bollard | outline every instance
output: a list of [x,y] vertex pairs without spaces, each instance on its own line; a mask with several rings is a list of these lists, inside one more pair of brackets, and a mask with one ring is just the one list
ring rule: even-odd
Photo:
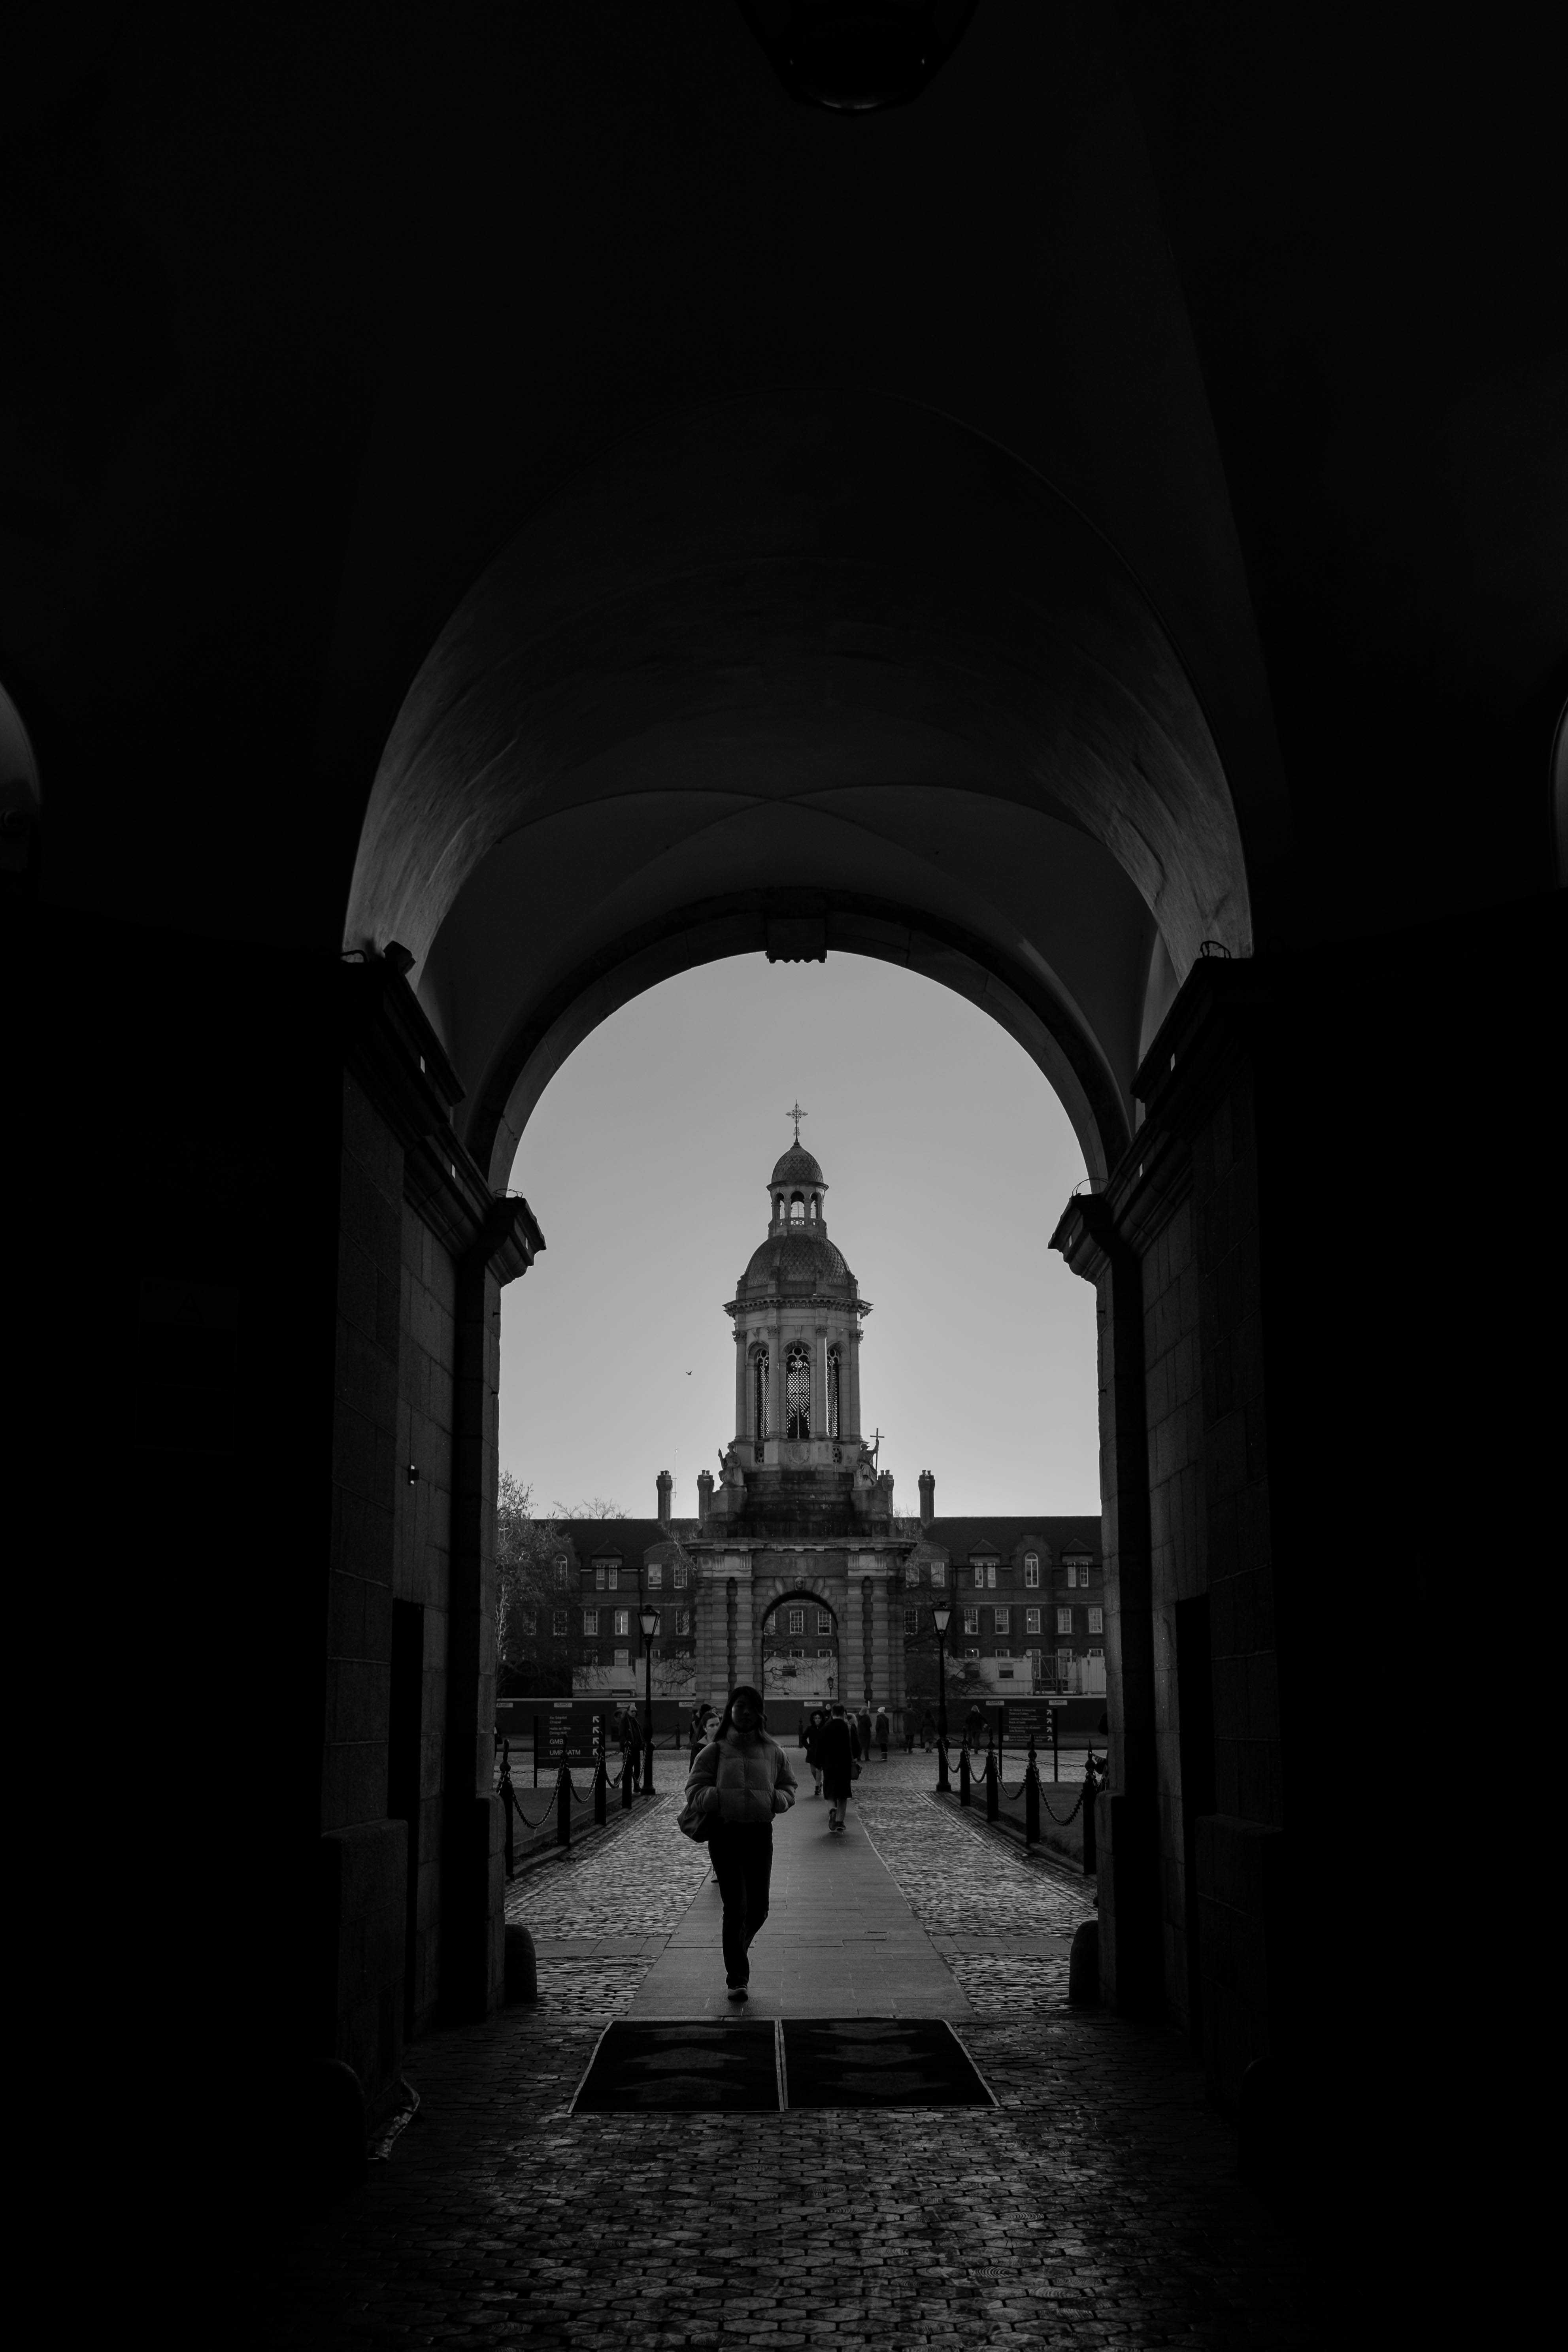
[[970,1806],[972,1802],[971,1787],[971,1769],[968,1746],[966,1742],[960,1747],[959,1762],[960,1801],[963,1806]]
[[988,1740],[988,1744],[984,1772],[986,1793],[985,1802],[987,1822],[994,1822],[999,1816],[1000,1772],[997,1753],[994,1744]]
[[1040,1784],[1034,1739],[1031,1736],[1026,1776],[1026,1845],[1031,1848],[1040,1841]]
[[594,1773],[594,1818],[595,1825],[604,1826],[606,1820],[607,1796],[607,1770],[605,1759],[601,1748],[595,1757]]
[[1097,1874],[1097,1848],[1095,1810],[1097,1785],[1093,1755],[1090,1749],[1086,1766],[1082,1799],[1083,1828],[1083,1868],[1085,1876]]
[[558,1846],[569,1847],[571,1843],[571,1811],[572,1793],[568,1767],[563,1759],[560,1769],[557,1790],[556,1843]]

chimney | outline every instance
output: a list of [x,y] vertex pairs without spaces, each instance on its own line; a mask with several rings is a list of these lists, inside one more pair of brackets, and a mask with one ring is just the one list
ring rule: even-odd
[[934,1475],[928,1471],[922,1471],[919,1477],[920,1503],[920,1517],[922,1528],[929,1528],[934,1517]]
[[714,1485],[712,1474],[705,1470],[698,1475],[699,1524],[705,1524],[710,1513]]
[[666,1528],[669,1527],[671,1519],[672,1490],[673,1483],[668,1471],[661,1471],[657,1479],[658,1496],[658,1517],[659,1524]]

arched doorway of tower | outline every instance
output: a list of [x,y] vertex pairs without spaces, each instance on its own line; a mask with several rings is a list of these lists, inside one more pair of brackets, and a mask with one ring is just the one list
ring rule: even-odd
[[760,1626],[761,1688],[780,1726],[793,1727],[795,1713],[844,1696],[845,1686],[837,1612],[827,1596],[826,1581],[802,1580],[764,1606]]

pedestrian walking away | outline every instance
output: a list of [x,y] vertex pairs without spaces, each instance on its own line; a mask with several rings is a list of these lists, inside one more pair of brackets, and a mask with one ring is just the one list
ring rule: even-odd
[[890,1731],[890,1721],[885,1706],[879,1706],[874,1727],[877,1748],[881,1759],[884,1763],[888,1760]]
[[813,1711],[807,1728],[805,1747],[806,1759],[813,1775],[813,1797],[819,1799],[823,1796],[823,1769],[821,1746],[821,1737],[826,1719],[823,1710],[819,1708]]
[[623,1719],[621,1746],[625,1767],[629,1774],[631,1788],[635,1793],[640,1786],[642,1737],[636,1715],[629,1708]]
[[855,1718],[855,1723],[859,1743],[859,1753],[861,1758],[868,1761],[872,1751],[872,1718],[868,1703],[861,1707]]
[[685,1793],[689,1809],[712,1821],[708,1842],[723,1903],[722,1949],[730,2000],[740,2004],[747,2000],[750,1947],[768,1916],[773,1850],[773,1818],[793,1806],[797,1782],[784,1750],[766,1732],[763,1696],[751,1685],[734,1689],[714,1739],[695,1759]]
[[862,1751],[856,1727],[848,1720],[842,1702],[835,1702],[828,1721],[823,1726],[819,1738],[825,1790],[829,1801],[829,1832],[843,1834],[852,1782],[858,1772]]

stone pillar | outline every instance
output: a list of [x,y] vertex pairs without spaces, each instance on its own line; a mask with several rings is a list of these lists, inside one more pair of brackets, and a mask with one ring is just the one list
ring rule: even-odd
[[495,1200],[458,1269],[455,1353],[453,1477],[447,1674],[447,1800],[441,1868],[441,2002],[448,2018],[480,2019],[500,2005],[504,1976],[504,1895],[500,1807],[492,1793],[495,1671],[495,1514],[497,1488],[500,1289],[530,1266],[543,1240],[525,1201]]
[[746,1329],[738,1321],[735,1331],[736,1360],[736,1384],[735,1441],[738,1446],[749,1437],[749,1418],[748,1377],[749,1364]]
[[860,1388],[860,1349],[863,1335],[859,1328],[856,1328],[849,1335],[845,1369],[847,1376],[847,1396],[846,1406],[847,1423],[845,1434],[858,1442],[863,1434]]

